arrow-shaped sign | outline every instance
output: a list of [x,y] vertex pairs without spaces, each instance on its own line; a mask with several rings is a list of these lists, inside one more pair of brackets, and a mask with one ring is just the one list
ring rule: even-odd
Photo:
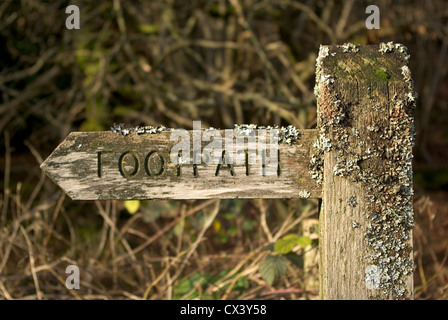
[[[110,131],[104,132],[72,132],[41,165],[42,170],[73,199],[80,200],[115,199],[185,199],[232,198],[295,198],[306,197],[317,198],[321,196],[321,189],[311,177],[309,167],[313,143],[317,137],[317,130],[298,130],[298,138],[293,145],[279,143],[277,156],[271,159],[271,169],[274,162],[275,168],[269,171],[263,157],[269,156],[269,148],[260,149],[261,137],[255,136],[252,142],[247,141],[241,154],[237,148],[225,148],[217,162],[203,161],[207,152],[207,142],[200,140],[199,162],[195,163],[193,150],[182,154],[172,154],[180,140],[172,138],[173,131],[165,131],[153,134],[140,134],[134,131],[127,135],[120,135]],[[193,131],[182,130],[190,136],[185,146],[195,146]],[[215,130],[220,134],[224,135],[224,130]],[[242,161],[236,161],[237,153]]]

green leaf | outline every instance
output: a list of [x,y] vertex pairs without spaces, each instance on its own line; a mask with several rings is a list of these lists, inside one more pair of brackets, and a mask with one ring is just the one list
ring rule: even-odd
[[236,282],[234,287],[233,290],[239,291],[243,291],[247,289],[249,286],[249,282],[247,278],[245,277],[240,277]]
[[272,243],[270,243],[266,245],[262,248],[262,251],[274,251],[274,244]]
[[295,234],[288,234],[275,242],[274,249],[275,252],[279,254],[286,254],[292,251],[293,248],[299,244],[300,240],[300,238]]
[[230,226],[227,231],[229,235],[234,236],[236,236],[238,234],[238,230],[237,227],[233,226]]
[[189,278],[181,280],[175,288],[175,294],[177,297],[187,295],[185,294],[190,293],[185,299],[193,299],[197,297],[198,295],[198,291],[194,290],[196,285],[198,285],[198,284],[202,286],[206,283],[206,279],[199,273],[194,273],[194,274],[189,277]]
[[250,231],[254,229],[257,224],[257,221],[255,220],[244,220],[243,222],[243,226],[246,231]]
[[303,248],[305,248],[312,243],[312,241],[309,237],[305,236],[300,236],[298,240],[298,244]]
[[287,253],[289,254],[284,255],[288,260],[296,266],[302,269],[304,264],[303,257],[302,255],[299,255],[293,252]]
[[227,235],[217,235],[217,238],[220,243],[224,244],[228,242],[229,238],[229,236]]
[[137,212],[140,206],[140,201],[138,200],[126,200],[125,202],[124,200],[124,205],[127,210],[131,215]]
[[223,216],[226,220],[231,221],[235,219],[235,214],[233,213],[227,213],[223,214]]
[[142,24],[138,26],[138,30],[142,33],[147,34],[157,34],[159,33],[159,29],[158,25],[148,24]]
[[175,226],[173,229],[174,234],[178,237],[180,237],[182,234],[184,230],[185,226],[185,219],[181,219]]
[[265,261],[259,264],[259,271],[263,279],[271,285],[276,278],[280,277],[285,274],[287,267],[287,260],[284,256],[278,255],[268,255]]
[[192,287],[191,283],[189,279],[185,279],[181,281],[180,281],[176,288],[176,294],[179,295],[183,295],[189,292],[192,288]]

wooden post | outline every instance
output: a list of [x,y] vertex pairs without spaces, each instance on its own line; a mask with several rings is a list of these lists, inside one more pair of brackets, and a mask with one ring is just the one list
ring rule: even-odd
[[[319,291],[318,271],[318,267],[319,255],[318,248],[311,244],[304,248],[303,260],[304,264],[303,270],[305,277],[305,286],[308,291]],[[313,240],[318,239],[317,229],[318,231],[318,219],[312,218],[307,218],[309,219],[304,219],[302,223],[303,235]]]
[[320,295],[322,299],[413,299],[413,277],[412,234],[413,220],[412,197],[412,168],[411,164],[414,135],[412,112],[416,99],[407,63],[406,48],[398,44],[389,43],[378,46],[321,46],[317,62],[316,93],[318,101],[318,121],[320,136],[317,146],[323,159],[323,201],[319,225],[320,273]]

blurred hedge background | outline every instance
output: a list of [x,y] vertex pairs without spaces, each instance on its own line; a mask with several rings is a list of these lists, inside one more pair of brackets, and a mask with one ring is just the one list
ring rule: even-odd
[[[448,5],[444,0],[418,1],[229,0],[71,1],[8,0],[0,2],[0,171],[0,299],[286,299],[316,299],[316,265],[303,257],[316,250],[315,230],[303,226],[306,217],[317,218],[317,202],[298,200],[147,201],[137,202],[109,201],[72,201],[40,171],[39,165],[71,131],[106,130],[114,123],[157,125],[191,129],[193,120],[201,120],[205,127],[232,128],[234,123],[293,125],[299,128],[313,128],[316,124],[316,101],[313,95],[315,62],[320,44],[375,44],[388,41],[400,42],[408,47],[415,86],[419,96],[416,114],[417,139],[414,169],[416,226],[414,232],[415,264],[415,295],[417,299],[447,299],[448,215],[448,89],[447,85]],[[382,12],[380,30],[367,30],[365,8],[370,4],[377,4]],[[65,7],[77,4],[81,12],[81,30],[67,30]],[[81,289],[67,290],[65,268],[73,263],[81,269]]]

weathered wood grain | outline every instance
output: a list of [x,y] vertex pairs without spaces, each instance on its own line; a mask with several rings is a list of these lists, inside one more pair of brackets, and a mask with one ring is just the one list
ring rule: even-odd
[[320,295],[322,299],[411,299],[413,295],[412,274],[412,175],[410,160],[412,156],[413,122],[411,113],[413,104],[412,89],[403,73],[407,58],[404,48],[397,44],[390,50],[375,46],[362,46],[354,49],[341,46],[321,46],[318,61],[316,93],[318,97],[318,110],[320,133],[327,147],[323,154],[323,201],[319,225],[320,275]]
[[[62,142],[41,166],[48,176],[66,192],[72,199],[83,200],[110,199],[174,199],[243,198],[292,198],[305,197],[316,198],[321,196],[321,189],[310,176],[309,169],[310,152],[316,137],[316,130],[301,130],[299,139],[294,146],[279,143],[280,170],[278,175],[263,175],[262,164],[233,164],[232,171],[224,164],[217,171],[217,165],[198,164],[194,169],[192,162],[178,166],[170,161],[169,151],[177,141],[170,141],[170,131],[160,133],[139,135],[135,132],[125,137],[111,132],[73,132]],[[209,142],[202,142],[202,149]],[[190,134],[192,147],[193,134]],[[147,159],[150,152],[155,152]],[[164,162],[161,166],[161,156]],[[248,144],[250,148],[257,148]],[[226,135],[221,131],[222,137]]]
[[[305,276],[305,286],[308,291],[319,291],[318,271],[318,267],[319,255],[318,249],[315,245],[311,244],[305,248],[303,256],[303,269]],[[317,218],[309,218],[303,220],[302,224],[303,236],[309,237],[311,240],[317,239],[318,226],[319,222]]]

